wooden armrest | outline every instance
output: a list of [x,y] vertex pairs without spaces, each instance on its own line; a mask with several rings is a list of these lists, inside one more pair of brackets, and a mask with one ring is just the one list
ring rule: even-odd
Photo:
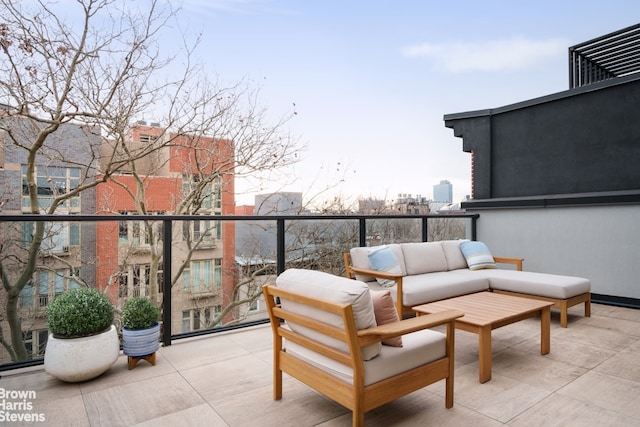
[[496,263],[503,263],[516,265],[518,271],[522,271],[522,266],[524,259],[525,258],[506,257],[502,257],[494,256],[493,258]]
[[395,337],[441,325],[454,320],[465,315],[462,311],[450,309],[437,313],[419,316],[358,331],[357,333],[360,341],[360,345],[364,346],[390,338]]
[[403,273],[393,273],[375,270],[359,268],[355,267],[350,267],[351,272],[364,275],[380,278],[386,279],[393,280],[404,277]]

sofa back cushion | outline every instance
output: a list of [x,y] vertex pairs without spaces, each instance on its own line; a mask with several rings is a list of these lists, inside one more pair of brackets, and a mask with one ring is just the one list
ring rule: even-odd
[[[356,248],[351,248],[350,253],[352,266],[359,268],[370,269],[374,270],[370,262],[369,257],[370,251],[376,250],[377,247],[354,247]],[[406,271],[401,244],[390,244],[386,246],[392,250],[397,259],[401,274],[406,275]],[[357,274],[355,276],[358,281],[369,282],[377,280],[374,277]]]
[[[278,275],[275,286],[313,298],[332,302],[352,305],[356,326],[358,330],[376,326],[375,314],[369,288],[365,283],[326,273],[312,270],[296,269],[289,269]],[[340,316],[318,309],[287,300],[282,299],[281,304],[283,309],[310,317],[337,327],[344,328],[343,322]],[[345,352],[350,351],[344,342],[327,336],[310,329],[288,321],[289,327],[295,332]],[[378,355],[381,349],[381,343],[376,343],[362,348],[362,356],[364,360],[369,360]]]
[[467,262],[460,248],[460,244],[469,240],[463,239],[465,240],[446,240],[440,242],[443,248],[445,255],[447,263],[447,270],[454,270],[459,269],[468,268]]
[[405,243],[401,244],[405,265],[407,275],[413,275],[441,271],[447,271],[447,263],[442,245],[438,242],[422,242],[420,243]]

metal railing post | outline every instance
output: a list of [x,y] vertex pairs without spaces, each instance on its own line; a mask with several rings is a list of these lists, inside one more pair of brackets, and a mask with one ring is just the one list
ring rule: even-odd
[[277,221],[277,237],[277,264],[276,266],[278,275],[285,271],[285,220],[280,217]]
[[171,287],[172,273],[171,269],[172,251],[172,220],[166,219],[163,222],[163,303],[162,317],[163,325],[162,341],[164,346],[170,346],[172,333],[171,327],[172,311],[172,291]]

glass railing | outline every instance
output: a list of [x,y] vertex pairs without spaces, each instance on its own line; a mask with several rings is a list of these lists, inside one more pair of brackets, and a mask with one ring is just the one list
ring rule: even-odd
[[105,293],[116,307],[116,327],[120,322],[118,313],[127,299],[136,296],[148,297],[160,307],[163,345],[171,345],[172,340],[196,335],[207,334],[268,322],[261,292],[262,285],[274,281],[277,274],[288,268],[308,268],[344,276],[343,253],[355,246],[374,246],[389,243],[431,241],[466,238],[475,240],[477,215],[450,214],[444,215],[341,215],[259,216],[182,216],[160,215],[118,216],[0,215],[0,259],[3,285],[0,291],[0,320],[2,343],[0,371],[42,363],[48,335],[47,306],[57,296],[75,287],[94,287]]

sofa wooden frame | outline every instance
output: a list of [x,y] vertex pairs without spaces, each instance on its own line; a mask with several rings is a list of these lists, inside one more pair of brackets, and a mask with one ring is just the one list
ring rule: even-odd
[[[352,411],[352,426],[364,426],[364,413],[435,382],[445,379],[445,407],[453,407],[455,319],[464,315],[458,310],[449,310],[441,313],[418,317],[357,331],[352,305],[335,303],[312,298],[267,284],[262,287],[273,332],[273,399],[279,401],[282,397],[282,376],[284,372]],[[446,325],[446,353],[445,357],[366,386],[364,382],[365,362],[362,358],[361,348],[388,338],[402,335],[441,325]],[[283,345],[283,337],[351,368],[353,372],[353,383],[346,382],[288,353]],[[277,302],[277,298],[288,300],[338,315],[344,320],[344,328],[335,327],[306,316],[285,310]],[[346,343],[350,351],[343,352],[313,339],[295,332],[283,325],[285,321],[293,322]]]

